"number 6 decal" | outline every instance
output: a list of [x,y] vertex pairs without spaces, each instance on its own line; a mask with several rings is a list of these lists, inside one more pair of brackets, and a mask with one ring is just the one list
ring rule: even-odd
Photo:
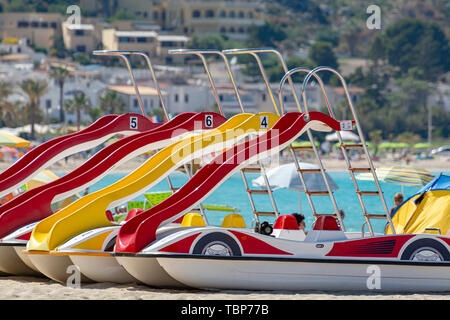
[[268,116],[260,116],[260,128],[265,129],[269,128],[268,127]]
[[213,116],[211,115],[205,115],[205,127],[210,128],[214,127],[213,126]]
[[136,117],[130,117],[130,129],[138,129],[138,118]]

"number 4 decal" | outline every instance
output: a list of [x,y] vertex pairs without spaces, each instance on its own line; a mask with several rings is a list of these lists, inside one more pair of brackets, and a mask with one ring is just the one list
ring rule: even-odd
[[130,129],[138,129],[138,118],[136,117],[130,117]]
[[213,126],[213,116],[211,115],[205,115],[205,127],[210,128],[214,127]]
[[268,116],[260,116],[260,128],[265,129],[269,128],[268,127]]

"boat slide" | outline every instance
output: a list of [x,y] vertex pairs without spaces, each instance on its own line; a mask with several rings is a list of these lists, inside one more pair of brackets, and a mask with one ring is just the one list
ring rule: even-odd
[[55,138],[39,145],[23,156],[10,167],[0,174],[0,196],[3,196],[13,191],[28,181],[41,171],[56,162],[75,153],[90,149],[104,142],[112,136],[116,134],[128,135],[153,129],[159,127],[160,123],[155,123],[139,114],[128,113],[121,115],[109,115],[101,118],[88,127],[78,132],[71,134]]
[[[195,130],[208,129],[222,124],[226,119],[218,114],[210,112],[200,114],[192,113],[184,113],[179,115],[172,120],[154,129],[121,139],[99,151],[81,166],[73,171],[54,181],[26,192],[11,200],[0,208],[0,237],[4,237],[0,243],[0,251],[10,251],[14,249],[21,254],[22,248],[15,246],[18,244],[25,245],[35,224],[39,221],[53,213],[51,209],[51,203],[65,198],[93,184],[107,174],[110,170],[124,162],[145,152],[164,147],[180,137],[190,134]],[[5,261],[7,255],[0,252],[0,270],[11,273],[18,269],[7,267],[15,264],[10,257],[12,253],[8,255],[7,261]],[[16,265],[21,264],[20,257],[16,257]],[[18,228],[22,232],[17,232]],[[16,245],[11,247],[11,243]]]
[[220,151],[250,134],[261,133],[272,127],[279,117],[271,113],[249,114],[237,114],[217,128],[200,135],[183,139],[163,149],[154,155],[143,165],[127,176],[108,187],[81,198],[60,211],[38,223],[34,229],[27,245],[28,253],[35,266],[48,277],[58,278],[44,269],[49,265],[53,268],[55,264],[48,252],[71,238],[84,231],[106,226],[110,226],[114,224],[106,218],[105,211],[109,208],[114,207],[131,199],[144,192],[180,166],[191,160],[212,152]]

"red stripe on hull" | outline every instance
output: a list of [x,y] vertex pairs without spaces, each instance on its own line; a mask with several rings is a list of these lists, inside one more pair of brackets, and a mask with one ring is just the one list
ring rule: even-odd
[[237,237],[240,242],[242,247],[245,254],[266,254],[287,255],[292,255],[292,253],[286,252],[270,245],[256,238],[240,232],[228,230]]
[[373,257],[396,258],[405,243],[415,235],[398,235],[400,236],[379,237],[367,239],[352,240],[343,242],[334,243],[333,248],[326,256],[341,257]]
[[160,252],[181,253],[190,253],[190,249],[194,240],[197,238],[200,233],[201,232],[198,233],[190,236],[174,243],[163,248],[159,250]]

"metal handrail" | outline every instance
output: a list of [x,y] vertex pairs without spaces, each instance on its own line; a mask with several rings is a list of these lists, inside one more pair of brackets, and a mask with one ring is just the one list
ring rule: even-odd
[[143,56],[146,60],[148,67],[151,72],[154,83],[160,100],[161,106],[164,112],[165,116],[165,121],[169,120],[168,114],[160,88],[155,74],[151,60],[149,56],[146,52],[142,51],[113,50],[96,50],[92,52],[95,55],[119,56],[125,60],[126,64],[131,76],[132,80],[138,99],[143,115],[146,116],[143,106],[142,101],[135,79],[134,75],[132,71],[130,63],[126,55],[139,55]]
[[[381,187],[378,180],[366,143],[358,118],[350,96],[346,82],[342,75],[336,70],[330,67],[322,66],[317,67],[308,73],[303,82],[302,89],[302,95],[306,96],[305,93],[305,89],[308,82],[312,75],[314,75],[320,71],[328,71],[334,74],[339,78],[344,89],[345,94],[352,114],[355,121],[355,125],[363,147],[364,153],[365,153],[377,188],[380,192],[380,196],[384,209],[386,213],[386,217],[393,233],[396,234],[394,226],[390,217],[389,211],[382,192],[381,191]],[[374,233],[371,224],[368,218],[366,217],[367,222],[371,235],[375,234]],[[344,157],[346,160],[349,169],[350,167],[350,162],[344,151]],[[338,131],[337,134],[340,144],[343,145],[342,137],[340,135]],[[360,195],[358,195],[359,201],[364,209],[364,205],[362,199]],[[357,184],[354,176],[351,174],[352,179],[355,186],[357,186]],[[304,96],[304,100],[306,103],[306,99]]]
[[[284,109],[284,102],[282,98],[282,90],[286,80],[291,78],[292,74],[300,72],[305,72],[309,73],[313,70],[307,68],[301,67],[297,67],[286,72],[280,82],[279,89],[279,101]],[[326,104],[330,115],[334,120],[335,118],[334,113],[330,105],[328,97],[323,82],[319,76],[315,74],[313,74],[320,86],[325,99]],[[301,92],[304,108],[305,106],[305,111],[306,121],[309,120],[309,112],[306,101],[306,97],[304,88],[302,88],[302,94]]]
[[207,75],[214,95],[220,111],[221,115],[224,116],[224,114],[213,79],[209,70],[209,68],[205,57],[204,56],[205,53],[212,53],[213,50],[209,50],[189,49],[175,49],[173,50],[169,50],[168,53],[171,54],[193,54],[197,56],[201,59]]

